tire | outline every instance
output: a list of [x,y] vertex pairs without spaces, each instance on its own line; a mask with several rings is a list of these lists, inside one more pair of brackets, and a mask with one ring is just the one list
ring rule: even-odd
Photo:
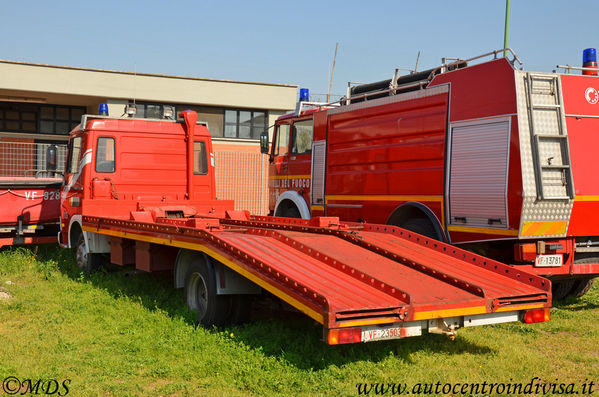
[[438,240],[437,232],[432,224],[428,219],[422,218],[410,218],[401,225],[397,225],[400,227],[414,232],[433,239]]
[[591,288],[593,284],[595,279],[593,278],[589,278],[591,279],[585,279],[575,280],[574,284],[569,294],[569,296],[571,296],[575,298],[579,298],[586,294]]
[[103,258],[102,254],[94,253],[89,253],[87,248],[83,234],[81,233],[78,238],[77,245],[75,252],[77,266],[86,274],[90,274],[98,270],[102,266],[103,262]]
[[560,301],[565,299],[569,295],[572,290],[573,285],[575,280],[562,280],[558,281],[552,282],[552,299],[555,301]]
[[184,294],[188,307],[194,314],[196,321],[200,324],[206,327],[224,325],[228,323],[229,319],[231,304],[230,296],[224,295],[217,295],[216,290],[216,276],[213,267],[206,257],[201,257],[189,265],[185,277]]
[[[574,298],[579,298],[586,294],[590,289],[594,282],[594,278],[583,278],[574,280],[572,288],[568,295]],[[596,254],[580,254],[578,258],[575,256],[574,264],[584,264],[599,263],[599,257],[596,256]]]
[[294,206],[291,206],[289,207],[283,211],[283,217],[292,218],[301,218],[301,215],[298,209]]

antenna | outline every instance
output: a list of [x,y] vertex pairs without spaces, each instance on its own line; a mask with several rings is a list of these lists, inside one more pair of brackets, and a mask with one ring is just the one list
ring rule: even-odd
[[418,68],[420,54],[421,52],[419,49],[417,56],[416,63],[414,69],[414,73],[416,73]]
[[328,103],[330,102],[330,98],[332,86],[333,79],[335,67],[337,53],[338,51],[339,44],[337,41],[334,56],[333,64],[332,67],[330,80],[329,84],[329,88],[326,101]]

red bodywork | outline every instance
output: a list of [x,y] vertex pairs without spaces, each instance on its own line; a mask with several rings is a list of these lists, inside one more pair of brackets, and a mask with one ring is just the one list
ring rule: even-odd
[[0,247],[4,245],[33,244],[57,242],[57,238],[59,215],[61,178],[0,177]]
[[[599,144],[599,104],[591,98],[599,89],[599,79],[590,76],[552,75],[561,80],[562,107],[567,129],[574,193],[572,209],[567,219],[553,219],[541,209],[542,221],[536,222],[534,216],[524,217],[524,176],[529,170],[522,166],[526,148],[521,147],[521,125],[528,122],[528,115],[523,112],[526,102],[523,89],[517,87],[525,72],[517,71],[505,58],[438,74],[423,89],[369,100],[280,118],[276,124],[271,153],[269,196],[272,214],[289,217],[289,206],[298,207],[301,217],[322,216],[338,216],[343,220],[401,225],[409,216],[426,217],[437,227],[440,239],[477,250],[484,249],[486,255],[515,264],[537,274],[565,276],[599,276],[599,263],[574,264],[576,244],[586,239],[599,246],[599,168],[595,152]],[[504,202],[505,219],[496,219],[489,215],[489,225],[461,226],[458,218],[450,218],[452,178],[449,170],[453,147],[449,143],[451,129],[486,122],[507,125],[501,149],[504,159],[498,163],[497,170],[506,169],[504,182],[498,194]],[[294,123],[313,119],[313,150],[320,143],[325,144],[324,155],[315,160],[315,152],[295,157],[291,151],[294,144]],[[452,197],[455,202],[462,201],[462,207],[475,206],[490,198],[485,179]],[[533,240],[545,241],[552,250],[540,251],[518,262],[512,254],[521,244]],[[532,264],[536,255],[561,255],[564,264],[558,267],[537,267]],[[291,136],[287,153],[276,150],[278,130],[285,124],[290,126]],[[466,149],[479,151],[482,159],[494,156],[493,142]],[[310,190],[323,178],[322,197]],[[476,156],[471,155],[470,170],[477,170]],[[469,178],[468,171],[463,171],[455,180]],[[490,172],[488,182],[499,176]],[[452,161],[457,164],[460,159],[456,154]]]
[[[70,224],[76,216],[105,216],[109,214],[111,218],[131,219],[132,213],[148,211],[156,216],[191,216],[199,213],[224,214],[224,210],[233,209],[232,201],[215,201],[213,152],[209,133],[205,125],[195,125],[190,136],[183,124],[165,121],[106,119],[91,119],[83,129],[77,128],[71,133],[62,203],[61,241],[63,245],[72,245],[68,238]],[[107,139],[114,143],[113,153],[107,155],[114,164],[111,172],[101,172],[97,146],[99,139]],[[205,172],[194,173],[193,145],[191,154],[187,152],[187,138],[204,145]],[[75,139],[80,139],[80,149],[75,154],[72,146]]]
[[[233,202],[215,200],[214,166],[211,160],[212,147],[208,130],[186,114],[186,124],[167,121],[93,118],[71,133],[65,185],[62,198],[62,244],[73,246],[76,233],[85,233],[87,244],[110,254],[111,262],[120,265],[134,265],[145,272],[176,269],[179,249],[201,252],[302,311],[323,325],[325,341],[332,344],[370,340],[362,327],[375,335],[379,326],[392,328],[394,337],[419,335],[422,329],[437,324],[440,331],[452,334],[454,328],[439,320],[450,318],[457,323],[481,315],[484,321],[491,318],[515,321],[529,310],[544,310],[551,306],[550,281],[524,273],[497,262],[398,228],[375,225],[340,223],[338,218],[316,218],[310,221],[265,217],[252,217],[246,212],[233,211]],[[344,329],[351,329],[352,338],[347,338]],[[206,150],[197,150],[203,144]]]

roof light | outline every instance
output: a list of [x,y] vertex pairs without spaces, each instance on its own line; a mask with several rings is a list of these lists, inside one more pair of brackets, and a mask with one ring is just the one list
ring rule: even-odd
[[135,116],[137,112],[136,105],[131,103],[125,106],[125,113],[126,113],[128,117],[133,117]]
[[99,115],[106,116],[110,115],[109,114],[108,107],[107,103],[100,103],[99,105],[99,109],[98,111]]
[[539,309],[529,310],[524,313],[523,320],[524,323],[529,324],[550,321],[550,308],[543,308]]
[[592,62],[597,62],[597,58],[596,49],[594,48],[588,48],[584,50],[583,51],[583,63]]
[[170,106],[164,106],[163,111],[163,118],[166,119],[173,119],[174,117],[174,108]]
[[[583,51],[583,67],[588,68],[592,68],[596,69],[598,68],[596,48],[588,48]],[[584,75],[588,75],[597,76],[599,72],[592,70],[583,70],[582,73]]]
[[299,100],[302,101],[309,101],[309,89],[305,88],[300,88],[300,96]]

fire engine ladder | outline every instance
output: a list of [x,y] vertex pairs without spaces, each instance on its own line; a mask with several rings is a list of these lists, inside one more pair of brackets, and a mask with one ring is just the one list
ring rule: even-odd
[[562,96],[559,76],[528,73],[526,77],[528,106],[529,113],[531,141],[537,191],[537,199],[542,200],[567,200],[574,198],[574,191],[569,152],[568,139],[562,102]]

